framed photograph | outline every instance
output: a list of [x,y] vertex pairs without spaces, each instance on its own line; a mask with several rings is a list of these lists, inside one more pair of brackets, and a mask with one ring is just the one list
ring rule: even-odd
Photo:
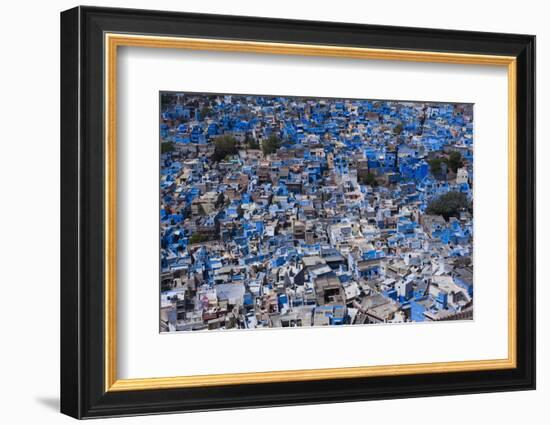
[[78,7],[61,13],[61,258],[61,412],[80,418],[535,389],[535,36],[90,7]]

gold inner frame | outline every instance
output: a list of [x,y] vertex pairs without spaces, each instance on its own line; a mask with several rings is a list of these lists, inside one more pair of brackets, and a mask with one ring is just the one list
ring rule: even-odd
[[[443,373],[465,371],[479,371],[515,368],[517,364],[516,349],[516,300],[516,255],[517,251],[516,208],[516,81],[516,57],[485,55],[367,48],[296,44],[152,36],[106,33],[104,38],[105,54],[105,194],[105,354],[105,391],[125,391],[278,382],[401,375],[424,373]],[[507,68],[508,76],[508,357],[503,359],[425,363],[280,371],[123,379],[117,379],[116,268],[116,232],[116,163],[117,49],[121,46],[238,52],[291,55],[316,56],[399,61],[502,66]]]

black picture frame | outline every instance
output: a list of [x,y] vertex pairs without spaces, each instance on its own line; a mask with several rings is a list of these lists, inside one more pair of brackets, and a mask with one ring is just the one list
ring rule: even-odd
[[[535,37],[530,35],[504,34],[321,22],[91,7],[77,7],[61,13],[61,412],[76,418],[85,418],[269,406],[291,405],[535,389]],[[512,369],[304,381],[112,392],[105,392],[104,288],[105,250],[104,231],[104,120],[104,32],[160,35],[357,47],[513,56],[517,58],[517,366]]]

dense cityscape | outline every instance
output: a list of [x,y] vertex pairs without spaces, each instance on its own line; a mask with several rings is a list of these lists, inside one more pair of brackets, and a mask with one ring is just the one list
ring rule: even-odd
[[241,329],[465,320],[473,318],[472,210],[473,170],[473,105],[465,104],[239,95],[222,95],[161,92],[160,131],[160,332],[220,329]]

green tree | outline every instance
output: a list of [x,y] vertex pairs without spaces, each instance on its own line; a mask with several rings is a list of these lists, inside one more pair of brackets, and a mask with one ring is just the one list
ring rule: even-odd
[[448,221],[450,217],[458,217],[461,211],[466,211],[471,209],[471,205],[467,198],[467,196],[463,193],[455,191],[451,191],[431,201],[426,209],[426,213],[432,215],[441,215]]
[[449,167],[455,174],[457,171],[459,167],[460,169],[463,165],[462,156],[460,152],[454,151],[452,152],[451,152],[447,161]]
[[400,123],[394,127],[393,132],[396,135],[400,135],[403,131],[403,125]]
[[272,153],[276,152],[279,147],[280,147],[281,141],[276,135],[271,135],[268,139],[263,141],[262,144],[262,150],[264,155],[272,154]]
[[169,106],[177,103],[177,96],[173,94],[169,93],[162,93],[161,96],[161,106],[163,109],[169,107]]
[[247,133],[245,140],[245,144],[248,148],[249,149],[259,149],[260,146],[257,140],[253,138],[249,135]]
[[175,150],[174,143],[175,142],[168,141],[166,142],[162,142],[161,145],[161,153],[173,152]]
[[224,136],[217,137],[214,142],[215,148],[214,153],[211,158],[213,161],[217,162],[223,160],[226,156],[230,155],[234,155],[238,153],[237,146],[237,141],[233,136],[229,135],[222,135]]
[[433,175],[437,175],[442,172],[441,167],[443,160],[440,158],[434,158],[430,160],[429,159],[428,163],[430,167],[430,170]]
[[201,119],[204,120],[206,116],[210,114],[211,110],[211,108],[207,106],[205,106],[201,108],[200,113]]
[[375,175],[374,174],[369,172],[366,175],[363,179],[364,184],[368,185],[369,186],[374,187],[378,186],[378,182]]
[[194,244],[204,242],[209,240],[208,236],[199,232],[198,233],[194,233],[189,239],[189,242],[190,244]]

